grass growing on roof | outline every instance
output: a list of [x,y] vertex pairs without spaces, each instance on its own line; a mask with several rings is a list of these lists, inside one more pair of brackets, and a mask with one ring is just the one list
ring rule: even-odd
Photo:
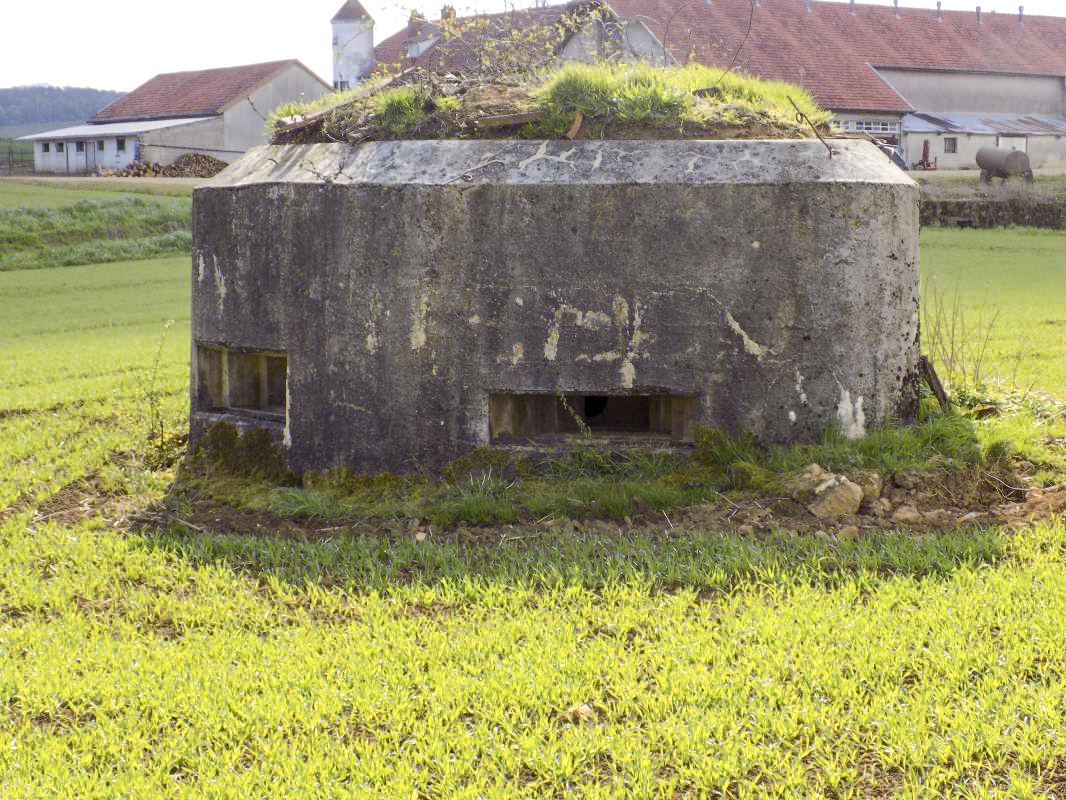
[[[815,124],[829,123],[833,115],[819,107],[809,92],[798,86],[784,82],[766,80],[697,65],[678,67],[655,67],[648,65],[568,64],[551,73],[534,92],[538,107],[546,111],[569,116],[567,128],[572,121],[572,115],[578,111],[589,117],[612,119],[621,123],[664,124],[676,126],[686,123],[705,123],[714,119],[740,121],[742,112],[762,114],[783,125],[793,125],[796,112],[789,101],[790,96]],[[710,96],[697,96],[698,90],[714,90]]]
[[[418,138],[475,138],[486,133],[477,127],[477,120],[485,116],[532,111],[543,112],[543,118],[508,133],[529,138],[562,136],[571,126],[579,110],[590,122],[586,135],[640,131],[647,136],[660,129],[663,136],[705,135],[741,135],[747,130],[764,137],[785,136],[802,139],[814,135],[807,125],[797,121],[790,96],[814,124],[827,128],[832,114],[820,108],[809,93],[801,87],[700,66],[664,67],[602,63],[593,65],[569,63],[553,69],[534,73],[518,84],[456,80],[447,92],[448,79],[423,75],[399,86],[390,86],[375,92],[372,87],[331,95],[309,104],[288,106],[271,119],[272,130],[278,130],[281,116],[298,117],[332,107],[318,141],[342,141],[350,134],[359,139]],[[486,135],[504,135],[499,128]],[[480,91],[493,86],[500,91]]]

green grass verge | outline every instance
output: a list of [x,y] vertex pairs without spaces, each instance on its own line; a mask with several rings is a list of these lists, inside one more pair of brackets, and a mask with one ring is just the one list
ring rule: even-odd
[[136,196],[116,199],[81,199],[72,204],[55,207],[25,207],[0,209],[0,270],[16,270],[146,258],[191,252],[191,199],[184,197],[156,197]]

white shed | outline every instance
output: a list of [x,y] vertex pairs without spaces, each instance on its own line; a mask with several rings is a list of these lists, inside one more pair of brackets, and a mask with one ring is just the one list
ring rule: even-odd
[[97,113],[84,125],[22,137],[35,142],[35,169],[39,172],[66,173],[90,173],[100,169],[122,169],[134,161],[147,161],[168,165],[187,153],[204,154],[231,163],[247,149],[267,142],[266,117],[283,103],[313,100],[330,91],[329,85],[295,59],[242,66],[158,75]]

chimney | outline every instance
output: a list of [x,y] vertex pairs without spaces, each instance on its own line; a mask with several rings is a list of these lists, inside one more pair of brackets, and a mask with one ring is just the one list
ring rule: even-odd
[[982,25],[981,8],[980,6],[976,6],[976,15],[977,25]]
[[942,3],[938,0],[937,5],[936,22],[942,22],[942,8],[941,10]]
[[900,19],[901,17],[899,9],[899,0],[894,0],[895,12],[895,17],[896,19]]
[[804,4],[806,12],[811,12],[812,10],[811,4],[811,0],[804,0]]
[[855,7],[855,0],[850,0],[850,7],[849,14],[853,16],[856,14]]
[[1019,6],[1018,24],[1024,26],[1024,6]]

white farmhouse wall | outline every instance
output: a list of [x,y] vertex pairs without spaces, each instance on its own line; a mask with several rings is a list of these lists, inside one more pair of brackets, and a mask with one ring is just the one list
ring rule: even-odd
[[1066,86],[1062,76],[1037,76],[993,73],[969,73],[934,70],[901,69],[880,67],[876,70],[915,108],[924,113],[947,113],[1042,114],[1062,117],[1066,112]]
[[267,143],[266,119],[273,110],[284,103],[308,101],[319,98],[331,90],[301,66],[293,64],[273,78],[266,84],[253,91],[250,96],[237,102],[224,112],[224,136],[221,150],[228,154],[224,161],[233,161],[248,148]]
[[[997,146],[997,136],[990,134],[938,133],[908,133],[905,137],[905,158],[908,165],[915,165],[922,157],[924,140],[930,140],[930,161],[935,159],[939,169],[979,169],[976,162],[977,151],[982,147]],[[945,139],[955,138],[957,153],[945,153]]]
[[[118,138],[114,136],[102,137],[90,139],[59,139],[34,142],[35,171],[42,173],[69,174],[84,174],[106,169],[122,170],[136,159],[139,149],[139,142],[136,135],[124,136],[125,150],[118,150]],[[77,147],[79,141],[84,146],[79,154]],[[43,152],[44,143],[48,144],[49,152]],[[63,146],[61,153],[57,146],[60,142]],[[99,148],[99,142],[103,142],[103,150]]]
[[351,88],[370,72],[375,63],[372,20],[342,20],[332,23],[333,33],[332,46],[333,56],[333,87],[338,88]]
[[222,116],[203,121],[146,132],[142,135],[141,160],[166,165],[172,164],[182,155],[188,153],[204,154],[228,162],[235,160],[243,151],[230,151],[225,148],[225,123]]
[[1028,138],[1027,149],[1032,169],[1045,169],[1052,168],[1059,169],[1066,168],[1066,137],[1060,136],[1049,135],[1045,136],[1032,136]]

